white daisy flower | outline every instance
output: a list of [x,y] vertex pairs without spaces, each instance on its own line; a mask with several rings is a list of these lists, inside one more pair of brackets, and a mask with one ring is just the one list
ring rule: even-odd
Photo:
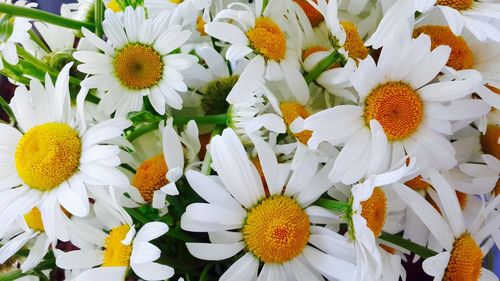
[[333,145],[345,144],[329,176],[333,182],[353,183],[366,176],[400,165],[406,153],[414,154],[419,167],[433,166],[449,170],[456,165],[455,152],[453,147],[444,135],[452,135],[451,121],[477,118],[486,114],[490,108],[484,101],[467,98],[481,81],[475,80],[465,80],[433,83],[428,85],[442,69],[448,59],[450,49],[446,46],[440,46],[430,52],[431,42],[429,36],[423,35],[411,40],[411,32],[407,25],[401,22],[399,31],[389,38],[382,51],[377,66],[371,56],[360,62],[357,70],[350,79],[360,98],[358,105],[340,105],[315,114],[305,120],[304,127],[314,132],[308,143],[314,149],[321,141],[326,141]]
[[61,5],[61,10],[64,10],[69,12],[68,17],[70,17],[76,20],[93,22],[94,16],[94,0],[79,0],[75,3],[66,3]]
[[[72,280],[76,281],[91,280],[124,280],[129,269],[132,269],[134,273],[144,280],[164,280],[173,276],[174,268],[154,262],[161,256],[161,250],[150,242],[168,232],[168,226],[160,222],[148,222],[137,231],[127,213],[108,198],[107,202],[95,206],[100,208],[101,217],[109,231],[104,231],[88,224],[75,224],[73,234],[90,243],[91,247],[64,253],[58,256],[56,260],[57,266],[64,269],[79,270],[84,270]],[[116,205],[107,209],[108,204]]]
[[[28,32],[32,26],[28,19],[20,17],[16,17],[12,18],[12,16],[7,14],[2,14],[0,18],[5,26],[6,27],[2,28],[0,44],[0,50],[3,59],[10,64],[15,65],[19,62],[19,56],[18,58],[16,43],[23,43],[29,40],[29,36]],[[37,3],[28,3],[25,1],[17,1],[13,4],[15,5],[32,8],[31,7],[36,7]],[[1,0],[0,3],[5,4],[12,4],[12,0]],[[4,68],[3,62],[4,61],[0,60],[0,69]]]
[[423,264],[424,271],[435,278],[434,280],[457,280],[461,279],[474,281],[481,280],[495,281],[499,278],[493,273],[482,267],[483,255],[481,244],[493,233],[498,236],[500,224],[498,218],[485,223],[484,219],[493,211],[500,201],[500,197],[498,197],[482,210],[481,214],[473,224],[467,227],[457,198],[447,179],[434,170],[428,170],[426,173],[432,185],[436,189],[444,219],[436,209],[423,198],[415,192],[401,184],[394,189],[427,227],[439,244],[445,251],[425,260]]
[[182,30],[180,25],[168,25],[168,13],[160,17],[146,19],[145,10],[141,7],[136,8],[126,7],[124,14],[116,14],[108,9],[105,14],[105,19],[103,23],[104,32],[108,39],[108,43],[102,40],[86,29],[81,30],[87,39],[104,53],[89,51],[76,51],[73,56],[83,64],[78,65],[78,70],[91,75],[82,82],[83,86],[100,90],[106,92],[99,104],[99,108],[108,115],[116,111],[116,116],[123,116],[132,111],[140,111],[143,105],[143,97],[147,96],[155,110],[161,114],[165,114],[165,103],[176,109],[182,108],[183,101],[179,93],[186,92],[187,88],[179,71],[188,68],[197,61],[197,57],[186,54],[169,54],[187,41],[191,33],[187,30]]
[[[210,147],[214,168],[218,174],[218,178],[209,177],[194,171],[187,172],[186,176],[191,186],[207,203],[195,203],[188,206],[181,220],[181,227],[187,231],[200,232],[208,232],[212,243],[186,243],[189,251],[196,257],[207,260],[222,260],[234,256],[243,250],[245,254],[237,261],[221,276],[220,280],[254,280],[258,278],[265,280],[322,280],[321,274],[329,279],[344,280],[352,280],[352,273],[355,269],[355,255],[354,250],[344,237],[323,227],[310,224],[323,223],[326,209],[310,205],[315,201],[331,186],[326,177],[331,162],[324,167],[308,167],[315,169],[316,173],[304,181],[300,171],[287,182],[289,171],[286,165],[280,165],[272,152],[258,155],[265,178],[265,185],[256,168],[248,158],[244,148],[233,130],[227,128],[222,135],[213,138]],[[266,146],[266,143],[257,138],[256,146]],[[262,270],[258,273],[260,262],[264,263]],[[266,196],[264,185],[270,193]]]
[[45,231],[51,242],[56,238],[64,241],[68,240],[64,227],[65,215],[61,209],[61,205],[69,213],[76,216],[86,216],[89,211],[89,201],[85,184],[124,186],[129,181],[117,168],[120,163],[118,146],[111,144],[113,139],[121,137],[124,129],[132,125],[130,121],[122,119],[113,119],[102,122],[88,129],[80,114],[75,114],[70,107],[70,102],[68,84],[70,63],[61,72],[54,86],[49,75],[46,76],[45,87],[37,80],[31,80],[29,92],[24,86],[18,87],[10,105],[17,119],[19,130],[0,123],[0,153],[2,170],[0,168],[0,196],[3,207],[0,211],[0,238],[4,235],[7,227],[37,206],[40,210]]
[[[239,97],[244,91],[254,88],[256,79],[260,80],[265,79],[269,81],[285,81],[292,93],[301,104],[305,104],[309,97],[308,87],[300,71],[298,60],[298,55],[295,50],[298,44],[294,37],[297,31],[288,11],[289,1],[283,0],[272,1],[263,9],[263,0],[257,0],[254,12],[251,7],[245,4],[229,5],[229,9],[222,10],[215,17],[213,21],[205,25],[205,32],[211,36],[231,44],[226,53],[226,58],[230,61],[235,61],[254,53],[255,55],[243,72],[238,82],[232,90],[228,100],[230,102]],[[231,22],[225,22],[221,20],[228,20]],[[244,9],[235,9],[239,7]]]

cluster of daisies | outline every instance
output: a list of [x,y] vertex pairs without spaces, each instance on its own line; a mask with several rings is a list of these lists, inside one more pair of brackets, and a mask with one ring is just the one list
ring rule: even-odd
[[420,270],[436,281],[498,281],[492,270],[493,254],[500,245],[500,5],[498,0],[133,0],[83,0],[62,6],[60,16],[41,12],[29,1],[0,0],[0,72],[17,86],[10,101],[0,97],[0,107],[6,117],[0,123],[0,280],[165,280],[382,281],[417,280],[413,272]]

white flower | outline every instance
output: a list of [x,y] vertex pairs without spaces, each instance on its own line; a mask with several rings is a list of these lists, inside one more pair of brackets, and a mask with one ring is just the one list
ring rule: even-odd
[[189,30],[181,30],[181,26],[168,24],[168,13],[158,17],[146,19],[145,10],[141,7],[135,8],[127,7],[123,14],[116,14],[108,9],[105,14],[105,19],[103,23],[104,32],[108,39],[107,43],[86,29],[82,30],[86,39],[105,53],[89,51],[78,51],[74,53],[74,57],[83,63],[78,66],[78,70],[91,75],[82,82],[83,86],[106,92],[99,104],[99,109],[108,115],[116,111],[116,116],[123,116],[132,111],[140,111],[143,105],[143,96],[147,96],[155,110],[160,114],[164,114],[166,104],[176,109],[181,109],[183,101],[179,93],[186,92],[187,88],[179,71],[188,68],[197,61],[197,57],[186,54],[169,54],[186,42],[191,34]]
[[414,191],[401,184],[394,189],[405,203],[412,209],[433,235],[438,243],[440,249],[444,248],[445,251],[424,261],[423,268],[426,273],[436,278],[433,280],[440,280],[444,277],[448,280],[453,280],[457,278],[462,278],[466,280],[483,280],[494,281],[499,279],[495,274],[482,267],[483,254],[480,245],[492,235],[498,236],[500,220],[496,219],[485,222],[485,218],[495,209],[500,201],[500,197],[496,197],[480,214],[472,225],[466,226],[458,200],[449,182],[445,177],[434,170],[427,170],[426,174],[429,178],[431,184],[436,189],[440,205],[440,209],[443,216],[429,203]]
[[[317,172],[304,178],[301,171],[294,171],[295,175],[287,182],[289,171],[288,165],[278,163],[270,147],[258,156],[264,173],[259,175],[256,168],[248,158],[242,145],[233,130],[227,128],[222,135],[213,138],[210,147],[214,168],[218,174],[218,179],[206,176],[194,171],[188,171],[186,175],[191,186],[207,203],[195,203],[188,206],[181,220],[181,225],[184,230],[198,232],[208,232],[212,243],[187,243],[188,250],[198,258],[209,260],[222,260],[235,255],[243,250],[245,254],[237,261],[221,276],[220,280],[254,280],[258,276],[264,280],[288,280],[288,274],[297,280],[321,280],[320,274],[330,279],[351,280],[355,259],[354,250],[343,236],[318,225],[324,222],[324,214],[329,211],[317,206],[309,206],[315,201],[331,186],[326,177],[331,162],[323,166],[309,167]],[[256,146],[266,147],[266,143],[256,138]],[[262,270],[258,273],[260,261],[264,263]]]
[[411,32],[407,25],[400,23],[400,29],[390,37],[384,47],[376,65],[371,55],[361,62],[351,79],[352,83],[360,98],[358,105],[340,105],[315,114],[305,120],[304,128],[314,132],[308,143],[310,147],[316,147],[321,141],[326,141],[333,145],[345,144],[333,168],[330,178],[335,182],[341,181],[346,184],[353,183],[364,177],[399,165],[407,153],[414,155],[419,167],[430,166],[449,169],[456,165],[455,152],[453,147],[444,135],[452,135],[451,121],[474,119],[487,113],[490,108],[484,101],[471,99],[472,90],[482,81],[478,80],[464,80],[427,84],[433,80],[444,66],[451,50],[446,46],[440,46],[430,52],[431,43],[428,36],[422,35],[415,39],[411,39]]
[[70,63],[61,71],[55,86],[47,73],[45,87],[37,80],[31,80],[29,92],[23,85],[18,88],[10,105],[17,119],[19,130],[0,123],[0,154],[2,166],[0,170],[0,199],[3,207],[0,211],[0,237],[4,236],[6,229],[15,221],[35,207],[40,209],[45,231],[51,242],[56,238],[65,241],[69,240],[64,229],[66,217],[60,207],[64,207],[66,211],[75,216],[86,216],[89,211],[89,200],[85,184],[124,186],[129,180],[116,168],[120,163],[118,146],[112,144],[114,139],[120,137],[124,129],[132,125],[130,121],[118,118],[104,121],[88,129],[79,111],[77,115],[71,110],[68,84]]

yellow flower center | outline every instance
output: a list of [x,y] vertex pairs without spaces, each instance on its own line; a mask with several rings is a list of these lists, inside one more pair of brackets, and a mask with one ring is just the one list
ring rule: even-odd
[[377,238],[381,233],[385,222],[387,203],[386,197],[384,192],[378,187],[373,190],[372,196],[368,200],[361,202],[362,207],[362,211],[361,215],[367,222],[368,227],[373,233]]
[[451,53],[447,62],[447,66],[451,67],[457,70],[469,69],[473,67],[474,61],[473,53],[468,46],[466,42],[461,36],[455,36],[448,26],[422,26],[415,29],[412,36],[417,37],[423,33],[429,35],[431,40],[431,48],[434,49],[441,45],[448,45],[451,49]]
[[[307,0],[292,0],[295,2],[300,6],[308,18],[312,26],[315,27],[319,25],[324,19],[324,18],[321,13],[310,4],[309,4]],[[316,3],[317,3],[317,0],[312,0]]]
[[500,159],[500,145],[498,141],[500,137],[500,127],[496,125],[492,124],[488,124],[486,132],[483,136],[482,134],[480,139],[481,141],[482,150],[487,154],[493,155],[494,156],[498,159]]
[[424,181],[421,176],[418,176],[404,183],[407,185],[407,186],[415,190],[425,190],[431,186],[428,182]]
[[266,263],[284,263],[298,256],[302,251],[306,245],[310,234],[310,228],[309,219],[303,208],[295,201],[289,197],[280,195],[267,198],[251,209],[248,214],[243,227],[243,234],[247,249],[249,251],[262,261]]
[[143,162],[138,168],[134,177],[132,181],[132,185],[136,187],[140,192],[145,201],[151,203],[152,201],[154,192],[169,183],[166,178],[166,174],[168,170],[165,160],[164,155],[160,154]]
[[346,34],[346,40],[344,46],[345,50],[349,52],[348,53],[349,57],[357,61],[363,59],[367,57],[369,52],[367,47],[364,46],[364,42],[358,33],[356,25],[351,22],[346,21],[342,21],[341,24]]
[[454,242],[450,258],[444,276],[443,281],[475,281],[479,280],[482,264],[483,255],[481,250],[470,234],[465,233]]
[[121,266],[129,266],[129,263],[132,250],[132,245],[124,245],[121,241],[125,239],[126,235],[130,229],[129,225],[126,224],[113,228],[105,239],[104,254],[103,252],[104,260],[102,266],[106,267]]
[[313,46],[308,48],[303,51],[302,55],[302,59],[305,60],[311,55],[317,52],[322,51],[327,51],[329,50],[325,47],[317,45],[318,46]]
[[[309,112],[301,105],[296,102],[283,102],[280,106],[283,116],[285,122],[289,127],[296,118],[301,117],[305,119],[310,116]],[[300,132],[293,134],[301,143],[307,144],[308,140],[312,137],[312,131],[309,130],[305,130]]]
[[116,0],[112,0],[108,3],[107,8],[108,8],[112,10],[112,11],[116,13],[121,11],[121,7],[120,6],[117,2]]
[[472,5],[474,1],[472,0],[437,0],[437,1],[436,5],[447,6],[457,10],[466,10],[472,7]]
[[202,17],[203,16],[198,16],[196,23],[196,29],[203,37],[203,35],[207,35],[204,28],[206,23],[204,21]]
[[43,232],[44,228],[40,211],[37,207],[34,207],[31,211],[25,214],[24,217],[26,223],[32,230],[37,231]]
[[232,76],[220,78],[209,83],[207,85],[200,89],[203,95],[201,99],[201,106],[206,114],[208,115],[223,114],[227,113],[229,107],[229,103],[225,100],[240,77],[237,75],[232,75]]
[[131,89],[137,90],[149,88],[155,85],[161,80],[163,72],[163,67],[164,65],[160,54],[150,46],[139,44],[129,44],[117,53],[114,63],[116,74],[122,83],[127,87]]
[[265,59],[269,59],[277,61],[284,59],[286,51],[286,41],[285,36],[283,32],[280,28],[271,18],[261,17],[256,19],[255,23],[255,27],[249,30],[246,34],[249,39],[251,47],[257,52],[264,56]]
[[81,153],[81,142],[76,131],[66,124],[60,123],[47,123],[45,124],[36,126],[29,130],[21,139],[16,149],[15,156],[16,167],[18,174],[24,182],[24,183],[33,188],[42,191],[48,191],[57,187],[75,173],[79,164]]
[[370,120],[375,119],[380,123],[384,130],[388,140],[393,141],[402,140],[413,134],[419,127],[423,118],[423,104],[418,94],[407,84],[400,82],[389,82],[379,86],[370,93],[365,102],[364,116],[366,124],[369,125]]

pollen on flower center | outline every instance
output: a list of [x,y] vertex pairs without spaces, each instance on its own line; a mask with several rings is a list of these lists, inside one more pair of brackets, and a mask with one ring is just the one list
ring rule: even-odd
[[113,12],[117,13],[121,11],[121,8],[117,1],[118,0],[112,0],[108,3],[107,8],[108,8],[112,10]]
[[415,190],[425,190],[431,186],[428,182],[424,181],[422,177],[420,175],[404,183],[407,185],[407,186]]
[[[319,25],[324,19],[324,18],[320,12],[310,4],[309,4],[307,0],[294,0],[302,9],[311,23],[311,26],[315,27]],[[317,0],[312,0],[316,3],[317,3]]]
[[201,100],[201,104],[204,111],[207,115],[223,114],[227,113],[229,107],[229,103],[225,100],[238,80],[240,76],[234,75],[235,76],[224,77],[217,80],[211,82],[204,87],[200,92],[203,92],[203,96]]
[[367,225],[376,237],[377,237],[381,234],[385,221],[387,205],[387,202],[385,194],[380,187],[378,187],[373,190],[372,196],[368,200],[361,202],[362,207],[362,211],[361,216],[367,221]]
[[29,130],[21,139],[16,149],[15,156],[16,167],[18,174],[25,184],[32,188],[44,191],[49,191],[58,186],[76,172],[80,161],[81,151],[81,142],[76,131],[66,124],[60,123],[48,123],[36,126]]
[[344,44],[344,47],[348,52],[349,57],[356,60],[361,60],[367,57],[369,52],[367,47],[364,44],[364,42],[358,32],[356,25],[351,22],[346,21],[342,21],[341,24],[346,34],[346,40]]
[[447,6],[457,10],[466,10],[472,7],[474,0],[437,0],[436,5]]
[[198,16],[196,23],[196,29],[203,37],[203,35],[207,35],[206,31],[205,33],[205,28],[204,28],[206,23],[205,22],[202,17],[203,16]]
[[431,40],[431,48],[434,49],[441,45],[448,45],[451,49],[451,53],[447,62],[447,66],[449,66],[457,70],[460,70],[473,68],[474,60],[473,54],[471,50],[464,39],[460,36],[455,36],[448,26],[422,26],[415,29],[412,36],[417,37],[423,33],[429,35]]
[[498,141],[500,137],[500,126],[499,126],[492,124],[488,124],[487,129],[485,134],[481,136],[480,141],[481,139],[481,146],[484,153],[489,154],[494,156],[498,159],[500,159],[500,145]]
[[470,234],[466,233],[456,239],[454,242],[450,257],[444,276],[443,281],[475,281],[479,280],[482,264],[483,255],[480,248]]
[[113,228],[105,239],[104,254],[103,252],[104,261],[102,266],[106,267],[121,266],[128,266],[132,250],[132,245],[124,245],[121,241],[125,239],[126,235],[130,229],[129,225],[126,224]]
[[303,208],[295,201],[289,197],[280,195],[271,197],[263,200],[249,211],[243,227],[243,235],[247,250],[249,251],[262,261],[266,263],[284,263],[298,256],[302,251],[306,245],[310,234],[310,228],[309,219]]
[[[283,115],[283,118],[288,127],[296,118],[301,117],[305,119],[310,116],[309,112],[301,105],[296,102],[283,102],[280,106],[281,111]],[[308,140],[312,137],[312,131],[308,130],[304,130],[304,131],[293,134],[301,143],[307,144]]]
[[264,17],[260,17],[255,20],[255,27],[249,30],[246,34],[250,42],[251,47],[260,54],[264,56],[264,58],[274,60],[279,62],[280,60],[284,59],[286,51],[286,41],[285,36],[283,32],[280,28],[272,19]]
[[150,46],[139,44],[129,44],[118,52],[114,60],[116,75],[125,86],[131,89],[138,90],[152,87],[160,81],[162,77],[164,65],[160,54]]
[[423,104],[417,93],[407,84],[400,82],[389,82],[374,88],[365,101],[364,117],[367,125],[369,125],[370,120],[375,119],[380,123],[384,130],[388,140],[393,141],[402,140],[413,134],[419,127],[423,118]]
[[26,223],[32,230],[37,231],[43,232],[44,228],[40,211],[37,207],[34,207],[31,211],[25,214],[24,217]]
[[138,189],[145,201],[151,203],[153,198],[154,192],[169,183],[166,177],[168,168],[163,154],[160,154],[147,160],[142,163],[137,170],[135,175],[132,180],[132,185]]

